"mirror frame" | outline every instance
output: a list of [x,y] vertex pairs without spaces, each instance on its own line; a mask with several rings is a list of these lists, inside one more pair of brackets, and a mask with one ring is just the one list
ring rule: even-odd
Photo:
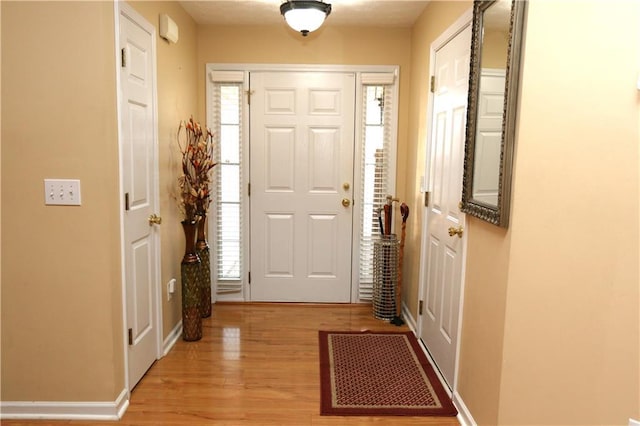
[[473,15],[467,119],[461,211],[465,213],[502,227],[508,228],[510,204],[514,146],[520,75],[521,50],[524,27],[525,10],[527,1],[519,0],[512,0],[509,28],[509,39],[507,57],[500,157],[500,163],[497,206],[489,205],[473,198],[473,183],[475,163],[475,143],[480,75],[480,64],[482,49],[482,37],[483,13],[497,0],[474,0]]

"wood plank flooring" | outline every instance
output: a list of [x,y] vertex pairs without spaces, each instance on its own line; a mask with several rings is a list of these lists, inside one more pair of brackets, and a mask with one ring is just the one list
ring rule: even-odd
[[[203,322],[203,339],[197,342],[179,341],[167,356],[156,362],[133,391],[128,410],[119,422],[99,422],[105,425],[367,425],[436,425],[441,426],[460,425],[455,417],[340,417],[319,415],[319,396],[318,330],[353,330],[396,331],[409,330],[406,326],[398,327],[373,318],[370,305],[253,304],[215,304],[212,316]],[[75,421],[29,421],[3,420],[2,425],[89,425],[97,422]]]

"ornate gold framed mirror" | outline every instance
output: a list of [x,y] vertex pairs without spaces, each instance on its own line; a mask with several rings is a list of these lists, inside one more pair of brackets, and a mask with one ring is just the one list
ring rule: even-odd
[[510,202],[512,169],[518,96],[518,85],[520,77],[520,63],[526,4],[523,0],[474,1],[471,53],[471,59],[463,183],[461,211],[502,227],[508,227]]

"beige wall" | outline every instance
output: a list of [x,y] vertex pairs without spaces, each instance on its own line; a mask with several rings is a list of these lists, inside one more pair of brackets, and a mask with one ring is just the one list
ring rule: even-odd
[[495,30],[485,29],[482,43],[481,68],[506,69],[509,37],[507,32]]
[[[509,250],[508,231],[469,217],[467,221],[467,255],[463,333],[460,340],[460,357],[458,391],[479,425],[497,425],[502,363],[502,347]],[[471,9],[472,2],[431,2],[414,26],[412,36],[412,68],[409,135],[407,173],[407,191],[415,206],[410,220],[406,252],[405,256],[410,269],[404,272],[409,275],[408,296],[405,300],[414,316],[418,320],[417,310],[419,270],[423,196],[419,191],[421,177],[426,174],[425,167],[427,132],[427,109],[429,89],[430,45],[464,13]]]
[[[639,98],[635,83],[640,65],[637,20],[639,4],[630,2],[555,3],[531,1],[529,9],[510,229],[504,230],[471,218],[467,222],[468,248],[458,390],[478,424],[625,424],[628,417],[640,418],[639,288]],[[112,401],[124,386],[121,308],[117,134],[112,2],[0,2],[2,25],[2,147],[1,151],[2,255],[1,388],[3,400]],[[283,28],[197,27],[175,2],[140,2],[133,5],[156,26],[158,13],[168,13],[180,26],[181,40],[175,46],[158,39],[158,68],[162,236],[162,284],[178,274],[183,245],[177,210],[169,193],[174,190],[176,150],[172,144],[176,123],[190,114],[204,122],[204,66],[207,62],[373,64],[401,65],[401,80],[398,193],[412,208],[405,251],[405,300],[416,318],[421,226],[419,180],[424,174],[430,43],[471,6],[470,2],[431,2],[412,30],[324,29],[305,40]],[[80,207],[44,207],[41,181],[46,177],[81,178],[84,204]],[[165,335],[179,320],[179,296],[163,306]],[[581,20],[568,20],[579,7]]]
[[[639,3],[594,1],[552,2],[532,1],[529,6],[514,180],[512,218],[499,415],[499,424],[625,425],[630,417],[640,418],[640,371],[639,214],[639,153],[637,73],[640,69]],[[578,12],[580,19],[568,19]]]
[[[113,4],[108,2],[2,2],[2,8],[2,209],[2,400],[109,400],[113,401],[124,387],[118,208],[118,165]],[[83,205],[79,207],[44,207],[43,178],[76,178],[81,180]]]
[[[182,219],[175,196],[177,188],[177,177],[180,172],[180,154],[176,141],[176,134],[179,122],[193,116],[195,120],[205,124],[205,115],[198,115],[197,107],[197,81],[196,62],[197,27],[193,20],[176,1],[159,2],[139,1],[130,4],[158,29],[159,14],[167,14],[175,21],[179,28],[179,40],[175,45],[157,36],[157,63],[159,154],[160,184],[160,214],[164,220],[161,226],[161,283],[163,298],[163,329],[165,338],[181,319],[180,262],[184,253],[184,235],[180,223]],[[178,284],[171,300],[167,301],[167,282],[174,277]]]
[[370,28],[364,27],[348,28],[324,27],[304,38],[289,29],[284,24],[275,26],[208,26],[200,27],[198,33],[198,47],[201,70],[204,74],[204,64],[211,62],[226,63],[317,64],[331,64],[400,65],[408,71],[410,56],[410,29]]
[[[7,401],[113,401],[124,387],[124,354],[122,328],[118,163],[113,2],[10,2],[2,1],[2,10],[2,193],[2,305],[2,400]],[[180,120],[188,118],[196,109],[196,25],[176,2],[141,2],[133,5],[157,28],[159,13],[167,13],[180,25],[180,42],[174,46],[158,38],[158,103],[162,232],[162,271],[164,336],[180,321],[180,289],[167,304],[164,285],[172,276],[180,280],[179,268],[184,246],[178,209],[170,194],[177,178],[174,134]],[[81,207],[45,207],[43,201],[43,178],[80,178],[83,203]]]
[[[639,313],[639,208],[638,95],[634,85],[640,63],[637,26],[638,4],[630,2],[591,2],[578,6],[575,2],[553,3],[532,1],[530,5],[516,156],[511,225],[507,231],[473,218],[467,220],[468,243],[463,327],[457,391],[479,425],[626,424],[628,417],[640,418]],[[432,2],[413,29],[409,149],[407,170],[415,170],[415,175],[407,175],[407,194],[414,194],[416,204],[420,203],[419,180],[424,173],[428,68],[428,44],[464,10],[458,2]],[[413,217],[411,250],[419,257],[420,217]],[[567,24],[579,6],[581,19]],[[415,266],[409,273],[417,277],[418,259],[408,262]],[[428,33],[437,22],[443,26]],[[616,78],[611,78],[611,70],[616,70]]]
[[462,333],[460,341],[460,351],[458,391],[479,425],[498,425],[498,408],[500,392],[500,382],[503,365],[503,344],[505,320],[506,296],[508,281],[508,268],[510,256],[510,231],[492,225],[468,216],[466,225],[468,238]]

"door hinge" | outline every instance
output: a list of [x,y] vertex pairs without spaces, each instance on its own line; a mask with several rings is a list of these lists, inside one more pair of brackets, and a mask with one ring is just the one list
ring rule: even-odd
[[121,49],[121,66],[122,68],[126,68],[127,64],[127,58],[126,51],[126,47]]
[[246,90],[245,92],[247,96],[247,101],[250,106],[251,102],[251,98],[252,94],[256,91],[248,89],[250,90]]
[[251,284],[251,273],[249,270],[248,275],[248,283]]
[[132,328],[129,328],[128,331],[128,343],[130,346],[133,345],[133,335]]
[[248,195],[250,198],[251,194],[251,185],[252,184],[248,183]]
[[129,211],[130,207],[129,204],[129,193],[125,193],[125,211]]
[[430,196],[430,192],[425,192],[424,201],[424,206],[427,207],[429,206]]
[[431,93],[435,93],[435,76],[431,76],[430,79],[430,89]]
[[418,311],[419,315],[422,315],[423,313],[423,300],[420,300],[419,303],[419,307]]

